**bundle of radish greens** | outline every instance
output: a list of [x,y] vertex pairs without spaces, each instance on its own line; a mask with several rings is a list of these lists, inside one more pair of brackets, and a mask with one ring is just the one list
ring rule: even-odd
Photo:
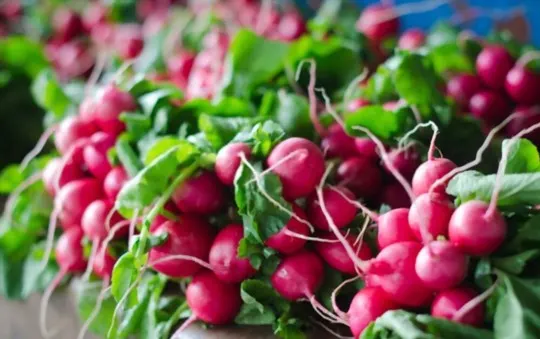
[[[50,294],[73,278],[82,326],[78,339],[90,331],[106,338],[179,339],[195,321],[211,327],[267,325],[283,339],[306,339],[314,328],[322,329],[327,337],[434,339],[438,338],[519,339],[540,337],[540,110],[540,54],[504,32],[483,38],[443,23],[426,33],[412,29],[398,35],[400,15],[412,12],[408,6],[372,5],[361,12],[339,1],[327,1],[309,21],[293,8],[266,1],[233,0],[213,2],[193,2],[188,6],[160,1],[141,1],[129,11],[120,2],[84,4],[84,8],[54,7],[52,27],[38,40],[13,35],[0,39],[0,63],[33,76],[33,99],[46,111],[44,134],[21,164],[9,166],[0,174],[0,192],[9,194],[0,225],[0,291],[6,298],[23,299],[36,291],[42,292],[40,328],[44,337],[53,337],[56,327],[46,321]],[[424,1],[427,10],[445,1]]]

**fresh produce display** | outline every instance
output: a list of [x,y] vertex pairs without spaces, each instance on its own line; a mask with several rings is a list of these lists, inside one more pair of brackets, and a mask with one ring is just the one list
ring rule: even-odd
[[314,328],[323,329],[328,337],[381,338],[539,338],[540,292],[538,288],[540,257],[540,95],[540,57],[533,47],[521,44],[504,32],[481,38],[444,23],[427,32],[414,29],[399,33],[401,14],[426,11],[446,2],[433,0],[410,6],[373,5],[361,10],[338,1],[326,1],[309,21],[292,6],[246,0],[208,2],[145,1],[90,3],[80,8],[63,4],[44,8],[54,18],[52,27],[40,33],[41,43],[14,34],[0,40],[0,61],[32,75],[34,100],[46,111],[44,134],[21,164],[8,166],[0,175],[0,192],[9,194],[1,221],[0,244],[0,291],[6,298],[21,299],[42,291],[40,328],[44,337],[53,337],[57,328],[46,319],[50,294],[72,280],[76,285],[77,307],[83,323],[78,339],[90,331],[104,338],[178,338],[196,321],[209,327],[269,325],[278,338],[307,338]]

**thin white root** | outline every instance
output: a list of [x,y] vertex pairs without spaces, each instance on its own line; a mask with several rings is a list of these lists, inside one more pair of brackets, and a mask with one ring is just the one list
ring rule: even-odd
[[62,206],[55,206],[50,216],[47,234],[46,243],[44,254],[41,262],[39,271],[42,272],[46,269],[48,263],[52,253],[54,244],[54,235],[56,228],[56,223],[57,223]]
[[114,225],[109,231],[106,238],[104,239],[101,247],[101,251],[100,255],[103,256],[105,255],[105,252],[109,244],[114,238],[116,232],[127,225],[131,223],[131,221],[129,220],[122,220]]
[[415,106],[411,106],[411,109],[415,118],[415,120],[417,123],[418,124],[422,123],[422,119],[421,114],[417,107]]
[[32,160],[42,151],[46,144],[49,138],[53,135],[59,125],[55,124],[46,129],[40,137],[34,148],[24,157],[21,163],[20,168],[21,171],[24,171]]
[[211,271],[213,270],[212,266],[208,263],[203,260],[196,257],[186,255],[176,254],[174,255],[169,255],[158,259],[154,261],[149,263],[148,266],[153,266],[157,264],[174,260],[183,260],[190,261],[194,262],[203,267]]
[[336,314],[341,318],[345,320],[348,320],[348,315],[347,313],[342,311],[337,304],[337,303],[336,299],[339,292],[344,286],[355,281],[359,279],[359,277],[357,276],[348,279],[344,281],[334,289],[331,295],[331,300],[333,309]]
[[363,214],[364,214],[370,219],[375,221],[376,223],[379,218],[379,215],[375,212],[372,211],[361,203],[346,196],[343,192],[332,185],[329,185],[329,188],[339,194],[344,199],[348,202],[354,205],[361,210]]
[[193,313],[182,325],[181,327],[177,329],[173,335],[172,334],[171,339],[180,339],[180,334],[191,325],[198,320],[196,316]]
[[310,63],[310,80],[308,85],[309,111],[310,118],[315,129],[320,136],[324,136],[326,134],[326,130],[320,121],[317,112],[317,99],[315,94],[316,76],[316,63],[312,58],[307,60],[302,60],[297,67],[295,79],[298,82],[304,63]]
[[96,63],[88,79],[85,89],[85,95],[87,96],[91,94],[94,88],[97,83],[99,78],[106,66],[109,56],[106,50],[101,50],[103,51],[98,51]]
[[[289,161],[298,156],[297,160],[302,161],[309,155],[308,151],[305,149],[299,149],[292,152],[286,156],[284,157],[274,164],[261,172],[260,171],[259,177],[262,177],[271,172],[285,163]],[[249,183],[253,182],[251,181],[256,181],[256,179],[252,179]]]
[[54,337],[58,333],[59,329],[55,329],[51,331],[48,330],[47,325],[47,315],[48,305],[51,297],[54,291],[58,286],[60,284],[66,273],[66,272],[61,270],[57,274],[44,292],[41,299],[40,305],[39,324],[40,328],[40,332],[43,338],[50,338]]
[[34,184],[40,181],[42,176],[42,171],[34,174],[27,179],[23,182],[17,187],[15,189],[9,196],[5,204],[4,213],[4,217],[7,224],[11,224],[12,220],[12,216],[15,203],[18,197],[27,189]]
[[130,248],[131,248],[133,244],[132,244],[134,237],[135,233],[135,229],[138,219],[139,211],[138,209],[134,211],[134,214],[130,222],[129,227],[128,243]]
[[365,80],[369,74],[369,69],[366,67],[364,67],[361,73],[353,79],[347,87],[344,93],[342,104],[343,106],[347,105],[350,101],[355,89],[359,87],[358,86],[361,82]]
[[334,331],[324,324],[323,323],[312,318],[311,317],[311,321],[322,328],[331,335],[339,339],[354,339],[354,337],[344,336],[341,335]]
[[273,5],[271,0],[262,0],[261,3],[260,10],[258,14],[256,27],[255,28],[255,32],[257,32],[257,34],[261,35],[265,32],[268,27],[269,23],[269,15],[272,9]]
[[439,133],[439,129],[437,125],[432,121],[427,121],[429,122],[421,123],[417,124],[414,128],[406,133],[403,137],[399,139],[398,143],[398,147],[399,149],[403,149],[409,138],[419,130],[423,128],[431,127],[435,136],[437,134]]
[[332,323],[348,325],[346,321],[325,308],[324,306],[317,301],[315,296],[313,295],[308,298],[308,300],[312,306],[315,311],[324,319]]
[[452,321],[460,322],[464,316],[465,316],[472,310],[483,302],[492,294],[499,283],[498,279],[494,284],[485,291],[465,304],[456,312],[452,318]]
[[85,336],[89,328],[92,323],[96,318],[101,310],[102,304],[108,291],[110,290],[109,283],[109,279],[104,279],[102,282],[102,287],[100,292],[96,300],[96,304],[87,320],[85,321],[78,334],[77,339],[84,339]]
[[92,246],[91,251],[85,272],[83,273],[82,278],[83,281],[88,281],[93,268],[93,266],[97,253],[99,246],[99,239],[94,239],[92,242]]

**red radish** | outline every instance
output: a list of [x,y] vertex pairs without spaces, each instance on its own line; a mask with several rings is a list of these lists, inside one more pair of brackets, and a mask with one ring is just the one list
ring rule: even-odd
[[483,83],[489,87],[498,90],[504,88],[506,76],[513,66],[515,61],[508,51],[502,46],[488,46],[483,49],[476,59],[476,70]]
[[419,253],[416,259],[415,270],[418,276],[427,287],[436,290],[442,290],[458,286],[465,278],[468,270],[468,258],[459,249],[446,240],[436,240],[425,245]]
[[383,187],[380,198],[382,203],[388,205],[393,209],[400,208],[407,208],[411,206],[411,201],[409,196],[404,188],[398,183],[392,183]]
[[66,42],[74,38],[83,32],[83,25],[80,16],[76,13],[70,9],[66,7],[62,7],[55,11],[52,19],[52,23],[55,37],[61,41]]
[[227,49],[230,41],[229,35],[225,32],[218,29],[214,29],[208,33],[203,40],[203,44],[205,48],[212,49]]
[[59,209],[59,217],[61,224],[65,230],[74,227],[79,228],[80,226],[82,216],[87,207],[94,201],[101,198],[103,195],[101,184],[97,179],[81,179],[70,182],[61,188],[55,199],[55,209]]
[[92,269],[95,274],[102,279],[110,280],[113,270],[115,264],[117,259],[112,256],[106,249],[99,248],[97,251],[93,261],[93,265]]
[[337,170],[337,178],[339,181],[340,185],[344,186],[351,190],[357,197],[370,198],[376,196],[380,190],[382,185],[382,172],[372,160],[362,157],[352,157],[342,162]]
[[241,164],[240,154],[244,154],[244,155],[248,160],[251,155],[251,149],[247,144],[238,142],[240,143],[232,143],[227,145],[220,149],[216,157],[214,169],[217,176],[223,184],[231,186],[233,185],[236,173]]
[[306,196],[313,192],[323,176],[325,168],[325,164],[323,155],[318,147],[309,140],[301,138],[289,138],[278,144],[272,151],[267,159],[267,164],[280,179],[283,186],[283,194],[286,199],[291,200]]
[[357,30],[365,35],[370,40],[378,44],[382,42],[386,39],[395,36],[399,29],[399,20],[395,17],[388,19],[382,19],[395,14],[391,6],[380,4],[374,4],[365,8],[361,14],[356,24]]
[[87,262],[85,258],[82,244],[83,236],[83,231],[79,228],[73,228],[68,230],[67,230],[61,235],[56,244],[55,251],[55,257],[61,272],[68,273],[79,273],[84,271],[87,265]]
[[109,173],[106,176],[104,180],[103,187],[105,193],[108,198],[112,201],[116,200],[118,194],[124,185],[129,179],[129,177],[124,168],[120,166],[111,169]]
[[377,148],[376,143],[369,138],[365,137],[357,137],[359,138],[355,138],[355,144],[357,151],[358,154],[363,157],[368,159],[375,160],[379,158],[379,156],[377,152]]
[[[388,161],[392,163],[393,167],[405,178],[409,180],[413,177],[414,173],[420,164],[420,156],[418,152],[413,148],[408,148],[406,149],[396,149],[389,152],[388,157]],[[384,169],[390,174],[392,174],[388,166],[384,162],[383,164]]]
[[134,111],[137,107],[137,106],[132,96],[128,93],[121,90],[113,84],[109,84],[102,89],[97,99],[96,119],[96,123],[102,131],[116,135],[123,131],[125,127],[123,122],[119,120],[120,113]]
[[[67,161],[64,166],[64,159],[60,158],[52,158],[49,162],[43,171],[43,181],[46,189],[53,197],[56,192],[56,184],[58,184],[60,188],[72,181],[84,178],[85,175],[81,167],[72,161]],[[61,173],[60,178],[58,178],[59,172],[63,165]]]
[[[167,221],[171,220],[171,218],[166,216],[163,214],[158,214],[152,222],[149,229],[151,233],[155,231],[161,224]],[[180,215],[180,213],[173,202],[170,201],[165,204],[164,209],[165,211],[175,217],[175,218]]]
[[103,23],[93,27],[90,35],[92,43],[93,42],[100,48],[109,48],[114,45],[115,36],[116,30],[116,26],[110,23]]
[[[508,136],[514,136],[520,132],[540,122],[540,106],[533,106],[529,107],[525,106],[523,107],[518,107],[513,113],[517,116],[506,126],[506,132]],[[535,130],[523,136],[528,139],[536,145],[540,146],[540,130]]]
[[76,77],[83,76],[89,76],[95,61],[94,55],[91,50],[86,41],[80,40],[72,40],[59,46],[53,63],[61,80],[69,80]]
[[[354,112],[358,110],[363,107],[368,106],[371,104],[369,101],[361,98],[357,98],[352,100],[347,104],[346,109],[349,112]],[[368,138],[361,138],[364,139],[372,141]]]
[[301,251],[283,259],[271,277],[271,283],[274,289],[283,297],[288,300],[293,301],[305,298],[311,299],[323,282],[324,274],[324,269],[322,261],[317,255],[312,252],[306,251]]
[[501,245],[505,238],[507,230],[507,225],[503,216],[495,208],[488,215],[489,204],[481,201],[476,201],[472,200],[464,203],[457,208],[452,216],[449,225],[449,238],[451,242],[467,254],[475,256],[483,256],[491,254]]
[[409,209],[405,208],[397,208],[380,215],[377,221],[378,226],[377,241],[380,250],[392,244],[408,241],[415,241],[417,240],[411,229],[408,221]]
[[364,330],[368,325],[389,310],[399,309],[399,305],[393,301],[387,293],[382,289],[378,287],[365,287],[356,294],[352,301],[347,315],[350,329],[355,338],[360,338],[360,336]]
[[[191,276],[198,272],[202,268],[200,264],[192,260],[188,260],[187,257],[192,257],[202,261],[207,260],[214,236],[214,232],[206,220],[190,215],[182,215],[178,221],[166,221],[153,230],[152,235],[168,234],[166,241],[162,244],[151,249],[149,253],[149,261],[154,269],[161,273],[174,278],[187,277]],[[173,257],[176,255],[186,256],[186,259],[172,259],[164,261],[168,257]]]
[[[323,199],[327,210],[335,225],[339,228],[343,228],[353,221],[357,213],[357,207],[346,199],[355,200],[354,194],[344,187],[325,187],[323,190]],[[316,194],[312,194],[308,199],[307,204],[307,215],[312,224],[319,229],[327,231],[330,227],[321,207],[321,204]]]
[[59,126],[55,134],[55,145],[57,149],[61,154],[65,154],[69,149],[76,141],[80,139],[89,137],[96,132],[96,127],[92,124],[84,121],[78,117],[74,116],[69,116],[62,121]]
[[398,46],[400,49],[411,50],[415,50],[423,46],[425,42],[426,37],[424,32],[419,29],[414,28],[406,31],[401,35],[398,41]]
[[223,185],[218,179],[214,173],[207,171],[203,171],[199,174],[190,178],[184,182],[177,188],[172,197],[172,199],[180,211],[185,213],[210,214],[220,211],[226,205],[226,199]]
[[536,88],[540,88],[540,75],[535,73],[521,65],[518,64],[512,68],[506,77],[505,88],[510,97],[519,104],[527,105],[532,104],[540,103],[540,98],[537,93]]
[[297,39],[301,36],[306,32],[306,25],[304,21],[301,16],[296,13],[285,13],[281,18],[277,27],[278,36],[285,41],[292,41]]
[[14,21],[18,20],[23,13],[23,8],[20,0],[7,0],[0,3],[0,17],[4,18],[8,21]]
[[264,244],[282,254],[291,254],[298,251],[304,247],[306,240],[292,234],[287,234],[287,232],[295,233],[301,236],[309,236],[309,228],[307,224],[296,219],[306,220],[307,218],[305,212],[300,207],[295,204],[292,204],[292,211],[297,218],[292,217],[284,227],[278,232],[269,237]]
[[238,224],[230,224],[221,230],[215,238],[209,253],[209,262],[214,273],[220,280],[231,283],[239,283],[253,276],[257,272],[250,263],[249,258],[238,258],[238,250],[239,244],[244,235],[243,230],[243,226]]
[[[109,215],[114,207],[114,203],[107,200],[100,199],[92,202],[85,210],[81,219],[81,227],[87,237],[92,240],[104,240],[109,233],[109,231],[106,226]],[[110,228],[124,219],[115,211],[110,217]],[[120,238],[128,234],[129,228],[127,224],[115,232],[114,238]]]
[[86,97],[81,103],[79,107],[79,117],[84,121],[90,123],[94,123],[96,120],[96,112],[98,108],[95,99],[92,97]]
[[453,77],[448,81],[446,89],[448,95],[452,98],[463,108],[467,109],[469,105],[471,99],[474,95],[482,90],[482,85],[480,79],[476,75],[468,74],[461,74]]
[[189,284],[186,291],[186,296],[187,302],[195,317],[207,323],[215,325],[224,325],[233,321],[240,310],[242,303],[240,295],[240,285],[227,283],[219,280],[215,274],[208,271],[197,274]]
[[182,88],[186,87],[194,62],[196,55],[188,51],[184,51],[180,53],[175,55],[174,55],[167,60],[167,71],[171,79],[178,85]]
[[415,271],[415,266],[416,258],[423,246],[416,242],[401,242],[392,244],[382,249],[375,259],[371,262],[367,272],[370,278],[370,286],[378,285],[389,295],[391,299],[405,306],[417,307],[425,305],[432,299],[432,290],[427,287],[420,279]]
[[346,159],[357,154],[354,138],[348,135],[344,130],[339,124],[334,124],[328,128],[328,132],[324,139],[323,139],[321,143],[321,147],[328,157],[338,157],[344,159]]
[[421,240],[425,242],[435,239],[439,236],[446,236],[448,233],[448,226],[454,210],[453,204],[449,201],[447,197],[438,193],[426,193],[417,197],[411,206],[408,220],[412,231],[419,241]]
[[82,22],[86,31],[91,32],[95,28],[107,22],[107,18],[108,12],[106,7],[102,4],[98,2],[91,2],[85,9],[82,16]]
[[469,105],[472,115],[490,125],[496,125],[503,121],[511,112],[511,107],[509,101],[501,94],[493,91],[485,90],[474,95],[471,99]]
[[88,143],[84,148],[83,155],[85,163],[90,173],[95,177],[99,179],[104,179],[111,170],[112,167],[108,159],[108,152],[116,143],[116,136],[101,132],[98,132],[91,136]]
[[[439,292],[431,305],[431,315],[435,317],[457,321],[453,318],[459,310],[467,303],[476,297],[477,293],[472,289],[463,287],[455,288]],[[479,304],[463,316],[459,321],[461,323],[473,326],[481,326],[484,322],[484,305]]]
[[116,32],[115,39],[115,46],[119,55],[122,59],[127,60],[133,59],[139,56],[143,49],[144,45],[144,39],[140,27],[136,25],[126,24],[118,27]]
[[[331,240],[336,240],[336,242],[316,242],[315,245],[317,252],[329,266],[343,273],[351,275],[356,275],[357,273],[355,265],[348,255],[343,245],[339,242],[334,234],[330,233],[321,236],[322,239]],[[344,237],[352,248],[358,253],[358,257],[363,260],[367,260],[373,257],[372,253],[369,247],[366,243],[359,242],[355,245],[356,237],[350,234]]]
[[[450,160],[445,158],[436,158],[438,159],[429,160],[421,164],[416,170],[412,180],[412,185],[413,193],[418,196],[429,192],[435,182],[453,170],[458,166]],[[446,185],[449,180],[433,188],[433,191],[445,195]]]

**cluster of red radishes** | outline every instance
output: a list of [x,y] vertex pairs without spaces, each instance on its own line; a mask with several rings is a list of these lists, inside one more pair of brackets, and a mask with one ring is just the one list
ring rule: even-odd
[[9,33],[9,26],[14,23],[18,21],[21,16],[22,12],[22,6],[19,0],[7,0],[0,3],[0,37],[7,36]]
[[[540,121],[540,115],[537,107],[540,103],[540,99],[536,94],[536,89],[540,84],[540,74],[529,68],[531,54],[526,54],[517,61],[504,46],[496,45],[490,45],[483,48],[476,60],[476,74],[460,74],[455,76],[448,81],[447,88],[448,95],[454,98],[464,112],[469,112],[484,123],[486,128],[490,128],[500,123],[512,113],[518,113],[514,119],[510,121],[506,129],[506,134],[511,137],[523,129],[531,126]],[[536,144],[540,144],[540,135],[537,131],[526,136]]]

